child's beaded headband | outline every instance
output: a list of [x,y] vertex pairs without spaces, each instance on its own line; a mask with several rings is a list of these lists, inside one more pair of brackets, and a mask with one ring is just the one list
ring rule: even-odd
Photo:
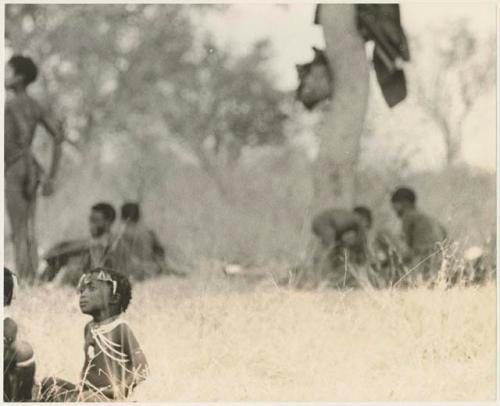
[[116,294],[117,286],[117,281],[113,280],[110,274],[106,270],[106,268],[99,267],[91,270],[91,271],[82,275],[78,283],[77,288],[79,291],[85,285],[90,283],[90,279],[92,274],[97,274],[97,280],[106,282],[110,282],[112,285],[112,292],[114,296]]

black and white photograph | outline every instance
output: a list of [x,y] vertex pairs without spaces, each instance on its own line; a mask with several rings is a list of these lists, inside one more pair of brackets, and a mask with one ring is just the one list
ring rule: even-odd
[[497,2],[291,3],[58,3],[36,1],[3,3],[4,27],[3,65],[4,232],[2,256],[4,264],[3,402],[315,402],[494,402],[497,398],[497,288],[496,284],[497,182]]

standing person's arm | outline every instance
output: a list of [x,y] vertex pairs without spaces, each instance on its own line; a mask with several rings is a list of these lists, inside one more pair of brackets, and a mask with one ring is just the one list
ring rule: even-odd
[[48,176],[44,181],[42,188],[42,193],[45,197],[51,195],[54,191],[54,181],[58,171],[62,152],[62,142],[64,138],[63,132],[60,125],[58,125],[52,116],[45,109],[41,109],[41,112],[39,121],[47,131],[53,137],[53,144],[51,164],[49,170]]

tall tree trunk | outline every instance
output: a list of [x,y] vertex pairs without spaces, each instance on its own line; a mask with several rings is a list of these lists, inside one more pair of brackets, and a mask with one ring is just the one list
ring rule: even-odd
[[360,140],[363,130],[367,108],[369,92],[369,69],[364,42],[356,27],[356,10],[354,4],[333,4],[321,6],[319,19],[324,31],[326,50],[333,76],[333,94],[320,136],[320,150],[316,165],[315,182],[315,197],[317,208],[324,208],[330,206],[350,208],[354,204],[356,183],[356,170],[360,149]]

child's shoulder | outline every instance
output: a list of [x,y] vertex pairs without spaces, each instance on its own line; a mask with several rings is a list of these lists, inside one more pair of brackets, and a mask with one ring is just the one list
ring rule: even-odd
[[102,326],[97,327],[93,331],[100,335],[105,334],[111,341],[118,343],[127,343],[131,340],[136,340],[131,328],[126,320],[119,318],[112,322]]

